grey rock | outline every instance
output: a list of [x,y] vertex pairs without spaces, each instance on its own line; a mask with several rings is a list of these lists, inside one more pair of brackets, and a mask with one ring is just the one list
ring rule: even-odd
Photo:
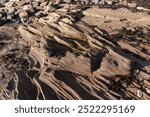
[[32,2],[33,8],[34,8],[38,7],[40,3],[38,2]]
[[18,24],[19,22],[20,24],[20,19],[16,18],[14,19],[12,19],[12,21]]
[[142,97],[143,96],[143,92],[142,91],[138,89],[137,92],[136,92],[138,97]]
[[28,4],[30,5],[25,5],[23,6],[23,10],[28,11],[33,8],[32,5]]
[[8,14],[7,16],[7,20],[12,20],[12,14]]

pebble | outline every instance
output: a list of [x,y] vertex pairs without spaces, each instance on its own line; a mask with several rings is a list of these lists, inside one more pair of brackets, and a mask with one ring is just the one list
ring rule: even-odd
[[21,21],[23,24],[28,24],[29,22],[29,20],[27,18],[23,17],[22,16]]
[[127,5],[131,8],[134,8],[138,5],[135,3],[130,3]]
[[68,18],[63,18],[62,21],[69,24],[72,24],[72,21]]
[[143,92],[142,91],[138,89],[137,92],[136,92],[138,97],[142,97],[143,96]]
[[25,11],[23,11],[19,13],[19,17],[22,18],[29,16],[27,15],[29,14]]
[[25,5],[24,7],[23,5],[23,10],[28,11],[32,9],[33,8],[32,5]]
[[42,3],[41,2],[40,6],[43,7],[47,5],[49,3],[47,1]]
[[146,88],[146,91],[149,95],[150,93],[150,88]]
[[42,11],[39,11],[35,13],[35,16],[38,18],[42,17],[44,14]]
[[44,13],[48,13],[51,9],[50,6],[46,5],[48,6],[45,6],[43,7],[44,11]]
[[5,6],[6,7],[10,8],[11,7],[15,7],[15,2],[7,2]]
[[7,20],[12,20],[13,15],[12,14],[8,14],[7,16]]
[[39,6],[39,2],[32,2],[33,8],[35,8]]
[[16,9],[15,7],[11,7],[9,8],[8,9],[9,14],[10,13],[14,13]]

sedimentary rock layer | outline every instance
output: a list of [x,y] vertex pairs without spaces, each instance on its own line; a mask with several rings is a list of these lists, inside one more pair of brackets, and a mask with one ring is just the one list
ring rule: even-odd
[[[7,48],[8,54],[5,55],[4,49],[0,54],[2,64],[10,63],[11,64],[16,60],[17,60],[13,67],[15,70],[10,73],[10,79],[1,93],[1,99],[150,99],[150,38],[149,40],[150,30],[146,22],[138,26],[139,18],[137,14],[134,21],[125,15],[122,17],[126,17],[129,19],[124,19],[121,17],[118,21],[118,17],[111,14],[106,14],[108,15],[102,18],[103,14],[96,14],[97,12],[90,14],[94,8],[87,10],[87,7],[79,5],[70,5],[65,11],[65,4],[62,8],[58,8],[54,11],[48,12],[48,15],[37,18],[37,20],[27,24],[21,24],[17,27],[20,35],[14,43],[22,46],[12,46],[19,49],[13,50],[11,46],[10,50]],[[126,27],[120,27],[120,29],[112,30],[105,30],[99,25],[92,25],[93,21],[89,20],[93,18],[101,20],[105,19],[103,27],[110,29],[109,23],[116,22],[116,27],[121,22],[126,25]],[[149,19],[149,16],[145,15],[145,19]],[[131,12],[129,16],[134,16]],[[6,74],[3,70],[2,74]],[[114,12],[110,10],[109,13]],[[14,59],[10,56],[13,55]],[[98,13],[100,13],[98,9]],[[119,11],[119,13],[123,11]]]

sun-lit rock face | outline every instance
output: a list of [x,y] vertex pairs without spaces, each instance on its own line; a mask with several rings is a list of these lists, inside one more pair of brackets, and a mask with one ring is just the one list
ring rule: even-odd
[[[19,6],[18,10],[25,9],[18,12],[13,9],[9,9],[9,12],[17,13],[17,15],[11,19],[20,18],[16,21],[21,21],[15,28],[13,25],[3,26],[0,27],[1,36],[0,39],[0,80],[2,84],[0,96],[1,99],[77,99],[150,99],[150,41],[149,37],[150,33],[149,25],[150,21],[150,16],[143,12],[131,12],[131,10],[117,6],[114,11],[114,6],[109,6],[110,9],[98,7],[99,6],[91,5],[92,6],[77,4],[54,4],[50,7],[46,1],[36,0],[34,4],[27,4],[32,1],[27,0],[25,5],[22,1],[11,1]],[[5,16],[2,11],[1,23],[3,21]],[[8,6],[13,5],[5,1]],[[7,17],[5,23],[9,23]],[[3,80],[7,78],[7,81]]]

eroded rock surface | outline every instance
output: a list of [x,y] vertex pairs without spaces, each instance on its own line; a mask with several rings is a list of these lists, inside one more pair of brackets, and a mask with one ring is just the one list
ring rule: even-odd
[[[131,13],[131,10],[126,9],[117,10],[118,14],[121,14],[123,10],[131,14],[132,15],[125,14],[116,16],[112,14],[117,12],[110,9],[106,11],[106,16],[101,12],[105,9],[100,9],[96,6],[90,8],[80,5],[65,4],[60,8],[56,8],[54,11],[48,12],[46,16],[39,17],[31,23],[27,24],[19,24],[18,29],[20,36],[17,37],[17,42],[13,41],[19,46],[10,47],[14,43],[9,44],[7,51],[8,54],[3,54],[5,51],[0,52],[1,65],[1,69],[5,68],[9,71],[9,75],[6,76],[9,80],[5,87],[3,87],[1,94],[1,99],[150,99],[150,37],[150,29],[148,24],[150,17],[147,13]],[[14,70],[12,71],[7,67],[9,62]],[[6,74],[2,69],[0,74]],[[146,22],[138,24],[141,21]],[[101,21],[96,23],[97,20]],[[15,50],[11,49],[15,47]],[[13,54],[14,58],[11,56]],[[93,11],[94,8],[95,14]]]

